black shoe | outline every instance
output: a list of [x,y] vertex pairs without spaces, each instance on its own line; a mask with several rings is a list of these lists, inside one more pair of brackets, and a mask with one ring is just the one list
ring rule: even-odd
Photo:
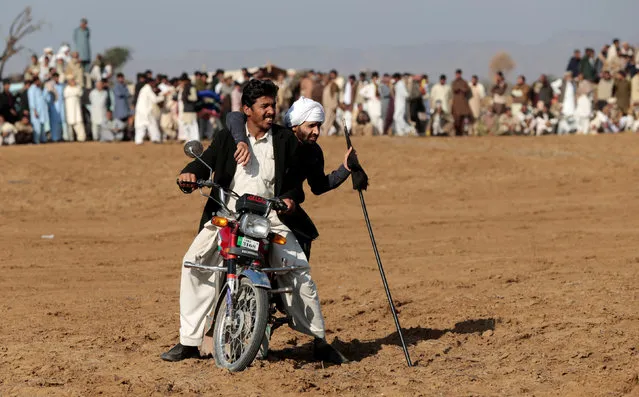
[[325,339],[315,338],[313,345],[313,355],[316,360],[325,361],[336,364],[343,364],[350,362],[342,354],[331,345],[327,343]]
[[198,347],[194,346],[185,346],[178,342],[173,348],[166,352],[161,355],[161,359],[166,361],[175,362],[183,360],[189,358],[199,358],[200,356]]

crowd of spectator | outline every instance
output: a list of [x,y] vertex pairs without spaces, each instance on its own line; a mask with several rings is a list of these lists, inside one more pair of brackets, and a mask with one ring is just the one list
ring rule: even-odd
[[487,89],[474,74],[468,82],[459,68],[452,82],[444,74],[432,85],[427,74],[362,72],[358,75],[342,76],[335,70],[324,73],[311,70],[297,71],[266,67],[253,70],[243,69],[240,76],[219,69],[212,73],[201,71],[172,78],[149,70],[136,76],[136,81],[129,81],[98,54],[92,63],[88,23],[84,18],[73,34],[73,46],[65,44],[56,51],[47,47],[40,56],[33,55],[23,75],[24,85],[13,91],[11,81],[4,81],[0,99],[0,145],[78,141],[133,141],[140,145],[146,140],[156,143],[174,140],[210,139],[215,130],[223,128],[226,114],[241,110],[242,87],[251,79],[271,78],[279,87],[277,102],[279,121],[294,100],[301,96],[311,98],[323,104],[327,116],[321,130],[324,135],[343,134],[346,128],[353,135],[438,136],[484,135],[523,135],[616,133],[626,131],[639,132],[639,53],[628,43],[616,39],[597,52],[591,48],[576,50],[570,59],[563,77],[551,80],[543,74],[530,85],[523,75],[510,87],[503,72],[495,73],[493,82]]

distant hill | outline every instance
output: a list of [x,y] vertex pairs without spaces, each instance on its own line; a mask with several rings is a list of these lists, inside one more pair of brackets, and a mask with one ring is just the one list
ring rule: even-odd
[[[317,47],[284,47],[269,49],[258,49],[251,51],[190,51],[183,54],[161,59],[136,59],[127,64],[125,71],[129,74],[151,67],[155,70],[176,74],[184,70],[190,72],[205,65],[209,71],[217,68],[232,69],[262,65],[268,61],[284,68],[310,68],[326,71],[334,67],[342,74],[356,73],[361,70],[374,70],[392,72],[428,73],[432,79],[442,73],[452,76],[456,68],[462,68],[466,76],[477,74],[485,78],[490,76],[489,63],[492,56],[499,51],[505,51],[511,54],[517,65],[514,74],[525,74],[529,79],[536,79],[541,72],[559,76],[564,70],[574,48],[594,47],[597,52],[604,44],[612,41],[614,35],[603,32],[585,31],[587,32],[567,32],[540,43],[523,45],[508,41],[494,42],[457,42],[441,41],[412,46],[386,46],[356,49]],[[638,44],[639,36],[632,38],[620,38]]]

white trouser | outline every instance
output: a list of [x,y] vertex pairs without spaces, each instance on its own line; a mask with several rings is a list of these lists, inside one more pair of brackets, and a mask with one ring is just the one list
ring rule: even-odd
[[577,128],[574,118],[571,116],[564,116],[563,118],[559,120],[557,134],[559,135],[563,135],[568,134]]
[[150,140],[153,142],[161,142],[161,133],[156,118],[150,117],[147,125],[137,125],[135,128],[135,144],[139,145],[143,143],[145,137],[147,132],[148,132]]
[[13,132],[9,133],[5,136],[0,135],[0,146],[5,145],[14,145],[15,143],[15,136]]
[[[272,244],[270,263],[271,267],[302,266],[306,269],[295,270],[278,276],[278,288],[292,287],[293,292],[282,294],[282,301],[287,312],[292,319],[292,328],[308,335],[324,339],[325,335],[324,319],[321,310],[316,286],[311,278],[309,265],[305,255],[294,234],[274,215],[270,217],[273,231],[285,237],[288,241],[283,245]],[[216,286],[222,285],[221,273],[182,267],[180,301],[180,344],[187,346],[200,346],[204,337],[206,315],[211,312],[219,291]],[[222,266],[222,260],[217,251],[218,243],[218,228],[209,221],[196,237],[184,257],[183,261],[211,266]]]
[[576,119],[576,125],[577,133],[587,135],[590,133],[590,120],[589,116],[577,116]]
[[77,141],[82,142],[86,141],[86,132],[85,128],[84,123],[80,122],[78,122],[74,124],[69,124],[69,141],[73,141],[74,137],[74,133],[77,140]]
[[179,132],[178,139],[183,141],[200,140],[199,128],[196,118],[192,121],[188,123],[181,120],[179,122]]
[[634,122],[634,118],[630,115],[626,115],[626,116],[621,117],[619,124],[620,128],[622,131],[631,130],[633,126]]
[[99,141],[100,137],[100,132],[101,124],[99,123],[92,123],[91,125],[91,129],[92,137],[93,141]]
[[411,130],[411,126],[407,123],[405,119],[406,113],[406,108],[405,104],[396,104],[395,111],[394,110],[393,118],[395,129],[395,135],[404,136],[408,134]]

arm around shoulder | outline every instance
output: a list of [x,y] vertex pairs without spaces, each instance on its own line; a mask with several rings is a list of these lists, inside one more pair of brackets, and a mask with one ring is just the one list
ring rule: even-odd
[[246,132],[246,116],[241,112],[234,111],[227,114],[226,117],[226,126],[231,133],[236,144],[241,142],[248,143],[248,138]]

